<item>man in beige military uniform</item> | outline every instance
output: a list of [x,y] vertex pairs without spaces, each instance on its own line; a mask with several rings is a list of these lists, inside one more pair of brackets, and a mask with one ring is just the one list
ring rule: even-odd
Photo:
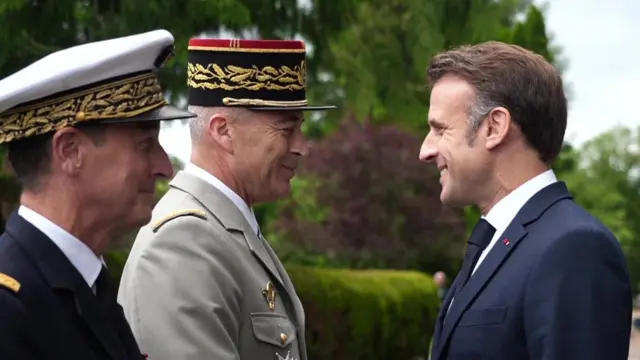
[[274,201],[290,194],[290,184],[300,157],[306,155],[308,147],[300,129],[304,110],[326,110],[334,106],[308,106],[306,98],[306,64],[304,43],[300,41],[270,41],[191,39],[189,47],[188,83],[190,110],[199,116],[190,125],[193,144],[191,162],[170,182],[170,189],[154,209],[152,222],[139,232],[124,270],[118,297],[138,341],[152,360],[306,360],[305,323],[303,307],[285,269],[270,246],[262,236],[251,206],[257,203]]

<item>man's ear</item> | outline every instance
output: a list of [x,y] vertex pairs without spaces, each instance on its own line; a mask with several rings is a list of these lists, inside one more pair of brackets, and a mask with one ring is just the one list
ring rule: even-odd
[[226,114],[217,113],[210,116],[208,127],[208,131],[213,140],[228,152],[233,154],[233,133],[232,124]]
[[89,138],[76,128],[68,127],[56,131],[52,138],[52,159],[54,164],[70,176],[76,176],[86,161],[87,157],[87,145],[91,142]]
[[512,121],[510,113],[505,107],[497,107],[492,109],[485,120],[485,124],[483,134],[485,138],[485,146],[487,150],[491,150],[497,147],[503,142],[507,135],[511,126],[511,121]]

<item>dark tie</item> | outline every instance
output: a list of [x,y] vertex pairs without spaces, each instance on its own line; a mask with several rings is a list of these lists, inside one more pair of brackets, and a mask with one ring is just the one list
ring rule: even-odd
[[468,281],[481,253],[489,244],[495,232],[495,228],[487,221],[482,217],[476,224],[468,241],[467,249],[461,269],[458,276],[459,280],[454,291],[454,298],[461,291]]
[[115,286],[112,279],[110,274],[107,268],[103,265],[101,270],[96,280],[95,284],[96,292],[96,296],[101,304],[101,305],[108,306],[112,304],[112,302],[116,301],[115,296]]
[[122,310],[117,303],[117,289],[116,284],[109,272],[107,268],[103,265],[98,277],[95,282],[96,288],[96,297],[99,305],[105,315],[105,319],[114,331],[121,344],[130,356],[126,359],[145,359],[146,355],[141,354],[131,330]]

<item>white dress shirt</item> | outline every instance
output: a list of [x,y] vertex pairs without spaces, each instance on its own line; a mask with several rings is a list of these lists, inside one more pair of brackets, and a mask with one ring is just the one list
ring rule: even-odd
[[255,234],[259,234],[259,226],[257,220],[253,211],[241,197],[216,177],[205,170],[197,166],[192,163],[188,163],[185,167],[183,171],[192,175],[196,176],[210,184],[219,190],[232,201],[245,217]]
[[48,219],[22,204],[18,210],[18,214],[48,237],[63,253],[82,276],[88,285],[93,289],[96,280],[102,268],[103,262],[87,245]]
[[[557,178],[552,170],[548,170],[529,180],[517,188],[502,199],[489,211],[487,215],[482,217],[490,223],[495,229],[495,233],[487,247],[481,253],[476,263],[471,275],[472,276],[486,257],[506,229],[520,210],[534,195],[547,186],[557,182]],[[453,302],[453,298],[449,306],[449,310]]]
[[558,181],[552,169],[547,171],[531,179],[517,188],[502,199],[483,217],[486,220],[496,229],[495,233],[487,247],[483,250],[473,270],[472,275],[477,269],[517,214],[520,210],[534,195],[547,186]]

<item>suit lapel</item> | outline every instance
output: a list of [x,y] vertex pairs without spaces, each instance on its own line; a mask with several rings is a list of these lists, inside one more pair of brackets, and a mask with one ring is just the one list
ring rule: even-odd
[[[434,340],[434,353],[433,360],[439,360],[449,340],[461,317],[485,287],[496,272],[527,234],[526,226],[537,220],[545,211],[558,201],[572,198],[563,182],[556,182],[539,191],[524,205],[491,249],[486,257],[473,274],[463,289],[453,301],[447,314],[444,305],[437,321],[443,321],[435,326],[437,332],[440,324],[441,329]],[[452,294],[448,294],[447,298],[451,301]]]
[[288,295],[288,299],[293,307],[295,317],[292,319],[296,326],[299,339],[300,353],[306,355],[306,343],[304,340],[305,335],[304,331],[305,327],[305,316],[302,304],[297,295],[293,284],[286,270],[277,257],[275,252],[265,240],[265,247],[269,255],[276,267],[278,272],[281,276],[283,282],[284,288]]
[[[92,329],[93,334],[99,339],[107,352],[115,359],[124,359],[128,358],[122,343],[115,330],[115,322],[117,319],[112,318],[113,313],[112,311],[99,307],[94,295],[88,287],[86,289],[82,289],[75,292],[76,305],[79,312],[86,322],[88,326]],[[116,307],[116,304],[111,305]]]
[[114,359],[127,359],[126,354],[110,322],[110,318],[104,310],[100,308],[90,288],[80,274],[56,245],[44,234],[20,216],[15,211],[7,222],[6,232],[12,236],[29,255],[54,293],[61,290],[72,292],[76,309],[92,331],[94,336],[98,339],[103,346],[105,351]]
[[100,300],[105,304],[102,306],[107,306],[108,316],[122,347],[130,359],[139,359],[142,355],[142,354],[124,313],[123,309],[117,301],[117,286],[113,278],[109,274],[106,278],[106,282],[102,282],[101,286],[98,290],[98,298],[105,297]]
[[270,255],[267,249],[269,245],[264,242],[255,234],[253,234],[253,230],[247,225],[244,230],[244,236],[248,246],[253,255],[278,282],[283,287],[285,287],[285,283],[278,269],[274,259]]
[[[442,331],[438,343],[439,346],[438,353],[442,350],[442,346],[448,342],[453,330],[457,325],[462,315],[504,261],[517,245],[517,244],[527,233],[520,224],[512,222],[511,224],[499,239],[487,256],[469,280],[462,290],[453,301],[449,310],[443,320]],[[508,246],[503,243],[502,239],[507,239],[510,241]]]

